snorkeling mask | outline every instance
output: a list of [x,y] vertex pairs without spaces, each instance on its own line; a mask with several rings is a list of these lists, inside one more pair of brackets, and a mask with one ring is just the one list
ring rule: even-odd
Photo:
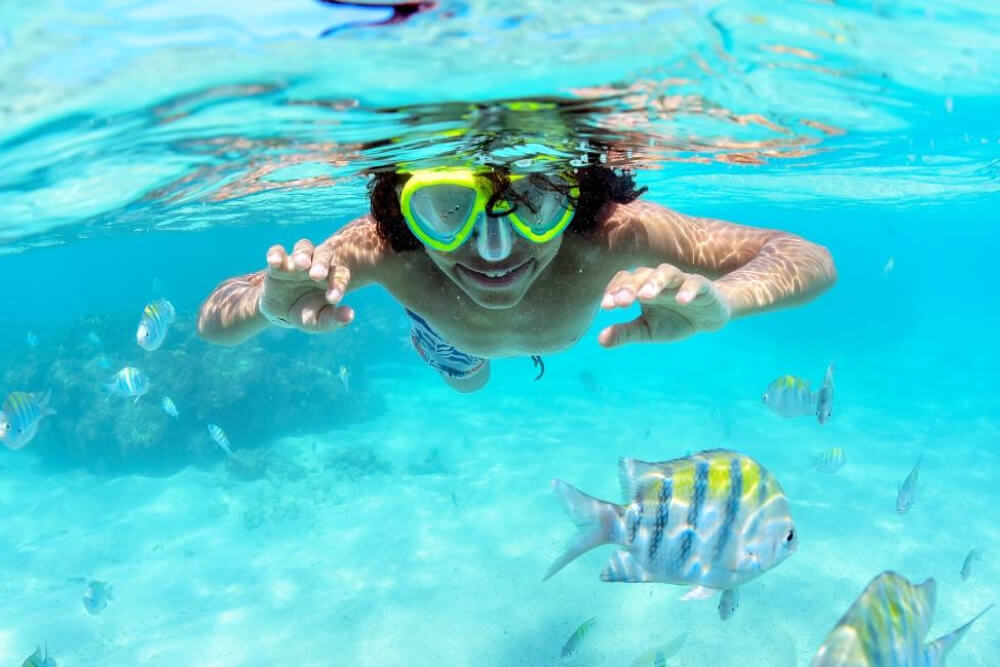
[[511,253],[513,242],[511,228],[533,243],[545,243],[563,231],[574,216],[574,201],[580,194],[575,184],[562,175],[546,177],[567,187],[558,189],[542,187],[527,174],[510,174],[509,198],[504,197],[493,207],[499,214],[490,215],[485,208],[492,195],[492,185],[482,172],[465,168],[414,170],[403,188],[400,198],[401,211],[410,230],[427,246],[440,251],[453,251],[466,242],[475,230],[477,234],[477,250],[484,260],[496,262],[505,259]]

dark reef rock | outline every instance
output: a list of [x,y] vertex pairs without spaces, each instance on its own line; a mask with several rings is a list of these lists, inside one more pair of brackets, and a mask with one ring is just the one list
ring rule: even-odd
[[[382,410],[382,397],[369,391],[359,360],[378,357],[373,339],[387,338],[360,322],[328,336],[310,336],[296,332],[268,332],[237,347],[220,347],[205,343],[195,333],[192,313],[181,314],[158,351],[146,352],[134,340],[135,320],[91,317],[62,332],[50,331],[36,349],[0,349],[0,401],[10,390],[52,391],[52,406],[58,414],[46,418],[29,447],[54,466],[82,466],[98,472],[169,474],[189,465],[218,463],[223,454],[207,433],[206,423],[216,423],[225,430],[237,455],[229,467],[234,476],[252,480],[273,474],[285,478],[297,474],[288,464],[255,457],[249,452],[280,436],[327,431],[376,417]],[[136,367],[150,377],[150,390],[137,401],[109,393],[102,385],[125,364]],[[355,452],[345,458],[348,477],[381,464]],[[181,415],[175,420],[164,413],[159,404],[164,396],[171,396]],[[350,391],[346,391],[336,372],[343,363],[353,371]],[[88,336],[92,330],[102,339],[98,346]]]

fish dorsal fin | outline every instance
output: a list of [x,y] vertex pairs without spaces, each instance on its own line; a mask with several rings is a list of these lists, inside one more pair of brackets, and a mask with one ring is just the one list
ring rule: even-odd
[[991,604],[969,621],[960,627],[928,644],[924,648],[925,664],[931,666],[943,665],[947,654],[969,629],[973,623],[990,610],[995,605]]
[[619,476],[624,502],[630,503],[640,497],[644,496],[649,487],[665,479],[669,475],[669,470],[664,468],[670,463],[652,463],[630,458],[619,458]]
[[711,597],[717,593],[717,590],[698,585],[697,585],[690,588],[680,599],[682,601],[701,600]]

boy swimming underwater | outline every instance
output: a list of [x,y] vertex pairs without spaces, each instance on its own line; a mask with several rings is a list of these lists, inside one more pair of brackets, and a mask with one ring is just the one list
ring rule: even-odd
[[410,337],[421,356],[458,392],[481,389],[490,377],[490,358],[546,354],[567,349],[586,332],[599,308],[610,310],[640,305],[638,318],[600,331],[599,344],[611,348],[627,343],[676,341],[698,332],[719,330],[733,318],[803,303],[830,287],[837,277],[832,258],[825,248],[788,233],[685,215],[640,199],[630,173],[601,166],[525,173],[499,167],[455,167],[376,173],[370,187],[371,214],[351,222],[317,245],[303,238],[289,252],[278,244],[267,250],[267,269],[225,281],[204,302],[199,317],[199,333],[212,343],[237,344],[273,324],[312,333],[332,331],[353,321],[354,309],[341,303],[347,293],[371,284],[382,284],[406,309],[413,323]]

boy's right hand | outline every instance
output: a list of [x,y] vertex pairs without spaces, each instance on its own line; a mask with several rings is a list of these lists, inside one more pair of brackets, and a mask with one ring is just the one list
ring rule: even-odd
[[350,307],[338,305],[346,292],[350,277],[349,268],[334,261],[334,249],[328,242],[316,247],[307,239],[301,239],[294,246],[290,255],[281,244],[272,246],[267,253],[267,269],[262,285],[260,308],[270,314],[286,321],[295,328],[308,333],[319,333],[336,329],[351,322],[355,313]]

